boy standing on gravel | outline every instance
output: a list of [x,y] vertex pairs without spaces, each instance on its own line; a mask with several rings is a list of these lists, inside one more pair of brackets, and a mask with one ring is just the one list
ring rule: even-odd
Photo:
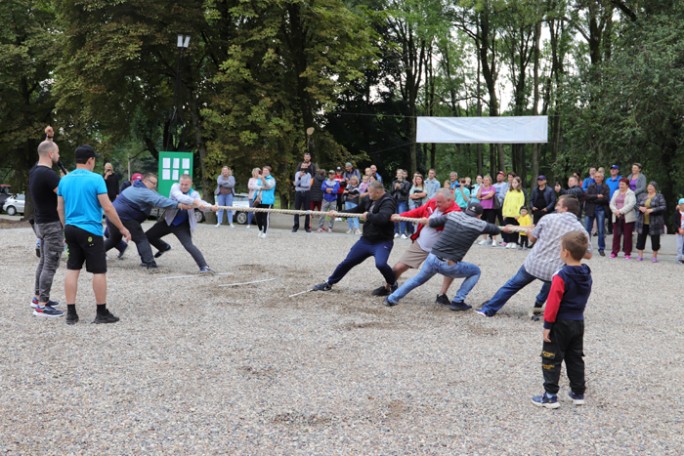
[[544,394],[531,398],[534,405],[554,409],[559,407],[558,397],[561,364],[564,360],[571,390],[568,394],[575,405],[584,405],[585,379],[585,369],[583,357],[584,312],[592,287],[591,269],[581,261],[588,249],[588,239],[583,231],[571,231],[562,236],[560,257],[566,265],[553,276],[551,287],[544,314],[542,369],[544,380]]

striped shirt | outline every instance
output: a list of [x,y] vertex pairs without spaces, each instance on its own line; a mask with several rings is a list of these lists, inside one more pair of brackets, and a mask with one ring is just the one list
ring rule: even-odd
[[569,212],[560,212],[547,215],[541,218],[531,234],[537,239],[531,252],[526,258],[524,262],[525,270],[530,274],[543,281],[551,281],[553,274],[560,270],[564,265],[560,257],[560,240],[563,235],[572,231],[581,231],[585,233],[589,242],[589,246],[588,250],[591,251],[591,239],[582,225],[574,214]]

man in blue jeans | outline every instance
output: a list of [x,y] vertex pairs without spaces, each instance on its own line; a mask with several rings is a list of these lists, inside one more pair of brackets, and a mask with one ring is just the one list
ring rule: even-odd
[[605,256],[605,221],[606,213],[611,211],[609,210],[610,196],[610,189],[608,185],[604,183],[604,175],[600,172],[596,172],[594,175],[595,182],[589,185],[585,194],[585,228],[590,234],[595,219],[598,232],[598,247],[600,256]]
[[[565,265],[560,256],[560,241],[562,236],[568,232],[578,230],[584,232],[590,241],[590,238],[577,218],[579,211],[579,203],[576,198],[570,195],[562,195],[556,204],[555,212],[542,218],[532,230],[528,231],[528,235],[534,246],[517,273],[502,286],[491,299],[484,303],[482,307],[476,311],[480,315],[492,317],[503,307],[512,296],[536,279],[542,280],[543,285],[535,300],[533,311],[533,319],[538,319],[543,312],[542,308],[549,294],[552,276]],[[589,260],[592,256],[590,242],[589,248],[584,257]]]
[[351,269],[370,257],[374,257],[376,267],[385,279],[385,288],[391,291],[396,290],[397,286],[394,272],[387,262],[393,246],[393,239],[394,225],[390,218],[395,211],[395,201],[385,190],[381,183],[373,180],[368,187],[369,196],[363,199],[359,205],[354,208],[342,212],[330,211],[327,215],[334,217],[348,213],[362,213],[361,220],[365,221],[361,238],[352,247],[346,258],[339,264],[332,274],[325,282],[313,286],[313,291],[328,291],[348,273]]
[[[385,306],[394,306],[413,289],[425,283],[433,276],[438,273],[447,277],[458,278],[465,278],[449,308],[455,311],[463,311],[468,310],[472,307],[464,302],[468,294],[478,282],[480,275],[480,269],[476,264],[461,261],[477,238],[482,234],[498,235],[502,231],[498,226],[480,220],[483,210],[479,203],[471,202],[464,212],[456,211],[443,215],[421,219],[421,224],[428,225],[433,228],[444,226],[443,230],[417,275],[411,278],[384,300]],[[508,228],[502,229],[508,233]]]

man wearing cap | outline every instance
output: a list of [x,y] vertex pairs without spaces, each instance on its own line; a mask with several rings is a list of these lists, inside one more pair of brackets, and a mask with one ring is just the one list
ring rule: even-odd
[[[618,190],[619,186],[619,182],[622,177],[619,173],[619,167],[617,164],[613,164],[610,168],[610,176],[605,181],[606,185],[609,187],[610,191],[609,201],[612,200],[613,194]],[[613,229],[612,218],[608,213],[607,224],[608,222],[607,229],[608,234],[612,234]]]
[[556,204],[556,198],[554,190],[547,185],[547,178],[543,175],[539,175],[537,179],[538,186],[532,190],[531,199],[533,217],[533,221],[535,225],[538,223],[541,218],[549,213],[553,212]]
[[368,188],[369,196],[362,199],[359,205],[341,213],[333,212],[328,213],[332,217],[346,213],[361,214],[360,219],[364,221],[362,236],[352,247],[347,256],[336,268],[330,277],[324,282],[314,285],[312,291],[330,291],[333,285],[339,282],[350,270],[370,257],[374,257],[376,267],[384,277],[387,289],[396,290],[397,286],[394,273],[387,262],[393,246],[393,224],[390,218],[395,211],[395,201],[385,190],[381,182],[373,181]]
[[132,237],[119,218],[116,211],[108,197],[106,184],[102,176],[93,172],[95,166],[96,154],[91,146],[84,145],[78,147],[75,152],[76,169],[60,180],[57,192],[58,198],[57,205],[59,217],[64,227],[64,232],[69,250],[64,288],[67,305],[66,324],[76,324],[79,318],[76,312],[76,299],[79,274],[84,263],[88,272],[93,274],[92,285],[95,297],[97,311],[94,323],[114,323],[120,319],[110,313],[106,306],[106,277],[107,267],[104,247],[102,221],[103,210],[112,225],[116,227],[128,241]]
[[335,173],[333,179],[339,184],[337,193],[336,198],[336,210],[339,211],[343,210],[344,206],[344,190],[347,183],[343,175],[341,166],[336,166]]
[[[185,210],[192,209],[193,205],[188,205],[160,195],[154,190],[157,186],[157,176],[152,173],[146,173],[142,180],[135,180],[133,185],[122,192],[113,203],[118,216],[127,229],[131,233],[132,239],[136,244],[139,254],[142,260],[141,266],[151,269],[157,267],[148,239],[141,225],[148,217],[153,207],[157,207],[165,209],[181,209]],[[104,245],[106,252],[116,246],[121,239],[122,233],[108,216],[107,225],[110,235]]]
[[[339,189],[339,182],[334,179],[335,175],[335,171],[331,169],[328,172],[328,176],[321,186],[321,189],[323,196],[321,211],[325,213],[333,211],[336,209],[337,194]],[[324,228],[325,222],[325,216],[321,215],[318,224],[318,232],[323,232],[327,230]],[[332,232],[334,225],[335,217],[330,217],[329,223],[328,232]]]
[[493,224],[480,220],[483,210],[479,203],[471,202],[464,212],[455,211],[435,217],[425,217],[421,219],[421,224],[433,229],[443,227],[442,233],[438,238],[418,273],[386,298],[383,303],[387,306],[394,306],[413,289],[423,284],[433,276],[438,273],[450,278],[465,278],[460,288],[451,302],[450,309],[456,311],[465,311],[472,307],[464,302],[468,294],[478,282],[481,273],[478,265],[461,261],[475,241],[481,234],[498,235],[501,231],[508,232],[509,227],[500,228]]
[[140,180],[142,180],[143,176],[141,173],[133,173],[131,176],[130,180],[124,181],[120,188],[119,193],[119,194],[132,185],[135,181]]
[[563,235],[571,231],[582,231],[586,235],[589,246],[584,258],[588,259],[592,258],[590,237],[578,219],[579,203],[576,198],[569,195],[561,195],[556,206],[556,213],[543,217],[536,226],[531,226],[527,235],[534,244],[531,252],[527,257],[515,276],[508,280],[477,312],[482,315],[492,317],[505,305],[512,296],[536,279],[543,281],[542,288],[536,297],[533,309],[533,319],[538,319],[550,290],[552,276],[563,267],[564,263],[560,255],[560,241]]

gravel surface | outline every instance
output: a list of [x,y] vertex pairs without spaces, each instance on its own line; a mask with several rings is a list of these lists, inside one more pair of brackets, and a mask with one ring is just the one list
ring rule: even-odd
[[[121,261],[110,252],[108,306],[122,321],[113,325],[92,325],[95,309],[89,274],[81,274],[78,303],[80,324],[68,327],[63,320],[34,318],[29,307],[36,263],[32,233],[26,225],[0,229],[1,272],[0,304],[0,454],[397,454],[519,454],[676,455],[684,448],[684,400],[680,389],[684,378],[684,308],[681,297],[684,268],[667,255],[657,264],[594,257],[589,263],[594,273],[594,289],[586,315],[587,405],[578,408],[566,399],[567,379],[561,381],[562,406],[558,410],[537,409],[529,399],[542,391],[540,360],[542,324],[530,321],[529,312],[540,283],[531,285],[513,298],[495,318],[487,319],[472,312],[452,312],[433,303],[441,281],[436,277],[392,308],[382,307],[382,299],[369,295],[383,280],[370,261],[356,268],[330,292],[310,292],[291,299],[287,297],[326,279],[356,239],[339,223],[334,234],[290,233],[288,218],[273,217],[276,226],[265,240],[257,239],[256,229],[199,226],[194,238],[218,276],[200,276],[190,256],[171,235],[173,250],[160,258],[158,272],[141,271],[134,246]],[[481,266],[483,276],[468,300],[477,305],[492,295],[520,266],[526,253],[474,245],[466,259]],[[64,262],[54,283],[52,298],[63,302]],[[392,264],[410,242],[398,240],[391,257]],[[672,251],[675,237],[667,235],[664,245]],[[228,286],[256,280],[261,283]]]

